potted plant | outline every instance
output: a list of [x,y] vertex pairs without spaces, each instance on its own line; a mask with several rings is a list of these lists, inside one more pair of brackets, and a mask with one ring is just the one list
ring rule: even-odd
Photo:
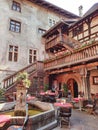
[[68,94],[68,89],[67,84],[64,83],[63,86],[64,94],[66,98]]
[[50,85],[46,84],[44,86],[44,91],[46,92],[48,90],[49,86]]

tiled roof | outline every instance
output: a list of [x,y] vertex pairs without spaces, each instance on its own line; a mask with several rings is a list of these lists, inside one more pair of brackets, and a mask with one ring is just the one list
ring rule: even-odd
[[30,0],[28,1],[32,1],[31,2],[43,7],[53,11],[54,12],[55,12],[69,18],[78,18],[80,17],[70,12],[55,5],[51,3],[44,0]]
[[88,16],[89,15],[97,10],[98,10],[98,3],[95,3],[83,16],[84,17]]

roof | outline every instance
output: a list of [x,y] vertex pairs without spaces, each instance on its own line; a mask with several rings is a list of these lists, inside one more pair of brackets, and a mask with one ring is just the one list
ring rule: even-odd
[[62,20],[61,20],[58,22],[48,30],[45,32],[46,33],[42,35],[42,37],[46,37],[49,33],[50,36],[54,31],[55,33],[55,29],[56,31],[57,29],[62,27],[63,29],[65,26],[69,26],[70,25]]
[[83,16],[84,17],[85,17],[91,14],[97,10],[98,10],[98,3],[95,3]]
[[98,3],[96,3],[82,16],[84,17],[82,17],[77,21],[70,26],[71,27],[82,21],[84,20],[82,19],[85,19],[90,15],[97,11],[98,11]]
[[44,0],[30,0],[28,1],[32,1],[31,2],[43,7],[53,11],[54,12],[55,12],[69,18],[78,18],[80,17],[70,12],[55,5],[51,3]]

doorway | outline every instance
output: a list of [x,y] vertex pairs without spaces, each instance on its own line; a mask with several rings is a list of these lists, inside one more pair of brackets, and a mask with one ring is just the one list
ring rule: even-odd
[[69,79],[67,82],[68,88],[71,92],[73,98],[74,97],[78,97],[78,86],[77,82],[73,79]]

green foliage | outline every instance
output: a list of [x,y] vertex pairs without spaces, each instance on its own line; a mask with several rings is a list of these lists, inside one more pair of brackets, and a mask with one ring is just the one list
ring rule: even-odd
[[19,81],[23,80],[28,79],[28,74],[25,72],[21,72],[19,73],[18,73],[17,77],[17,81]]
[[20,72],[17,76],[16,80],[19,82],[22,82],[25,87],[26,85],[26,88],[29,88],[31,84],[31,80],[30,82],[29,77],[27,73],[25,72]]
[[63,85],[64,93],[67,94],[68,93],[68,89],[67,84],[64,83]]
[[44,91],[46,92],[48,90],[49,86],[50,85],[46,84],[44,86]]
[[4,97],[4,92],[6,91],[2,88],[0,88],[0,98]]

